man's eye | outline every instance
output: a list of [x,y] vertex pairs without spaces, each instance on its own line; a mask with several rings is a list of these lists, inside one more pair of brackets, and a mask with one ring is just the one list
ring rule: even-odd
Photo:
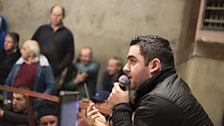
[[55,124],[57,122],[55,121],[50,121],[50,124]]
[[130,60],[131,65],[132,64],[135,64],[137,62],[134,60]]
[[17,101],[22,101],[22,99],[17,99]]
[[41,126],[47,126],[48,123],[46,122],[47,123],[43,122],[45,123],[41,123]]

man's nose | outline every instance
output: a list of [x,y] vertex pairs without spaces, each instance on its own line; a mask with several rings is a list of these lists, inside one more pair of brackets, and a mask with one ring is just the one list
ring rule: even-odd
[[127,75],[130,71],[130,69],[127,63],[123,68],[123,70]]

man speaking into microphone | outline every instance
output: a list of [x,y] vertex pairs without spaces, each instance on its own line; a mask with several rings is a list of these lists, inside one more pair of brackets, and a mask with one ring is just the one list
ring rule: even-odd
[[[111,93],[108,99],[109,102],[112,106],[112,122],[113,126],[183,126],[213,126],[212,122],[200,104],[192,94],[188,86],[180,77],[176,72],[174,61],[173,51],[170,45],[169,41],[159,36],[151,35],[144,36],[138,36],[132,39],[130,45],[129,51],[127,57],[128,60],[127,63],[123,69],[130,79],[130,88],[136,91],[134,101],[135,108],[132,110],[129,103],[129,90],[122,90],[119,85],[119,83],[115,83]],[[94,106],[92,103],[87,110],[87,114],[88,118],[92,125],[99,126],[105,126],[107,125],[105,120]],[[132,115],[133,111],[136,114]]]

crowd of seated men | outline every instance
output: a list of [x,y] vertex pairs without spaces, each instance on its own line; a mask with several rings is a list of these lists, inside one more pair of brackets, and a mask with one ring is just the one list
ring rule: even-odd
[[[112,57],[108,60],[106,69],[101,80],[97,84],[98,74],[100,69],[100,65],[98,61],[94,60],[92,47],[84,47],[80,50],[75,62],[73,63],[75,54],[73,34],[71,32],[68,28],[64,26],[63,21],[65,14],[65,9],[61,6],[53,6],[51,9],[50,22],[49,24],[41,25],[34,33],[30,40],[20,43],[20,35],[15,32],[9,32],[4,34],[3,45],[0,49],[0,85],[19,88],[50,95],[57,95],[60,90],[78,91],[80,99],[85,99],[86,95],[84,89],[84,84],[86,82],[91,100],[100,105],[106,103],[107,98],[112,89],[114,81],[117,81],[122,72],[122,60],[118,57]],[[15,125],[29,125],[27,113],[27,102],[24,94],[14,93],[6,91],[1,91],[0,93],[2,97],[0,105],[0,126]],[[58,116],[57,105],[55,103],[47,102],[44,100],[34,99],[35,103],[40,102],[34,107],[36,124],[41,126],[45,126],[49,125],[56,126],[58,125]],[[84,126],[88,125],[85,112],[79,112],[79,125]],[[0,25],[0,31],[3,25],[1,20]],[[64,78],[62,75],[63,71],[66,72]],[[22,48],[18,48],[20,44]]]

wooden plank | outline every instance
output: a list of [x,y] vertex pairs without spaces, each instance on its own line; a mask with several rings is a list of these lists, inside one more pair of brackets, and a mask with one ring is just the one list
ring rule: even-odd
[[33,106],[32,100],[29,96],[25,96],[27,103],[27,105],[28,109],[27,107],[28,111],[28,115],[29,119],[28,117],[29,121],[29,126],[35,126],[35,122],[33,109],[32,105]]
[[[59,99],[59,97],[45,94],[37,92],[27,90],[23,89],[21,89],[13,87],[4,86],[0,86],[0,90],[12,92],[14,92],[26,95],[27,96],[32,97],[39,98],[47,100],[58,103],[60,102]],[[95,105],[97,109],[99,109],[100,112],[105,114],[110,115],[112,111],[111,108],[105,107],[106,106],[102,106],[95,104],[97,105]],[[80,101],[80,108],[82,109],[86,109],[88,107],[88,103]]]
[[8,91],[10,92],[14,92],[22,94],[29,96],[43,99],[48,100],[50,101],[59,103],[59,97],[51,95],[49,95],[37,92],[27,90],[23,89],[19,89],[14,87],[2,86],[0,86],[0,90]]

